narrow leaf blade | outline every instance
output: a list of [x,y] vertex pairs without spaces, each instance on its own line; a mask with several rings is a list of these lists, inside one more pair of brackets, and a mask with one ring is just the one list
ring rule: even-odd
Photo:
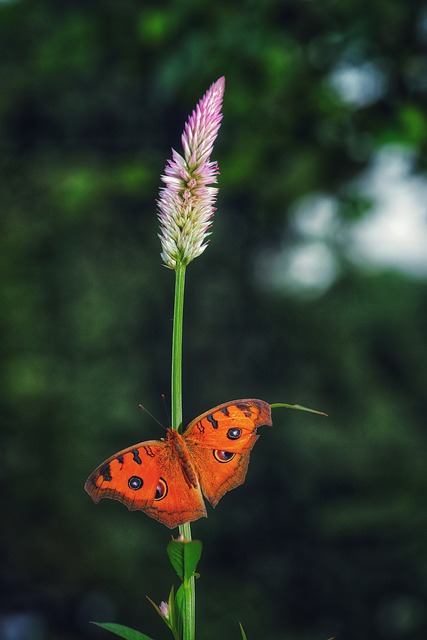
[[178,637],[180,638],[182,637],[184,613],[184,597],[185,599],[184,591],[184,586],[185,585],[181,584],[176,593],[174,606],[175,612],[175,627],[178,633]]
[[240,631],[241,631],[242,640],[247,640],[247,637],[243,628],[242,624],[239,622]]
[[112,633],[126,640],[153,640],[150,637],[138,631],[123,625],[114,623],[103,623],[95,622],[91,621],[91,623]]
[[271,408],[285,408],[303,411],[323,416],[328,417],[328,414],[324,412],[316,410],[311,409],[297,404],[277,403],[272,403],[274,404],[270,404]]

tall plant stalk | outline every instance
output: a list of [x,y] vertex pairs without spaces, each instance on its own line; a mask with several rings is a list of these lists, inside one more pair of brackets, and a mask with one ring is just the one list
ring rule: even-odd
[[[182,426],[182,370],[184,294],[186,266],[206,249],[214,212],[214,205],[218,189],[214,186],[219,172],[217,162],[210,160],[213,145],[218,133],[222,117],[221,111],[225,81],[223,77],[212,84],[198,104],[186,123],[181,139],[183,147],[183,156],[174,150],[162,176],[164,185],[160,190],[158,205],[162,251],[161,255],[165,266],[175,271],[175,287],[172,344],[171,395],[171,429],[180,430]],[[195,586],[194,571],[183,573],[182,601],[183,640],[195,640]],[[191,527],[188,522],[179,527],[180,538],[188,542],[192,540]]]
[[[180,265],[175,271],[176,276],[175,281],[174,311],[173,320],[172,343],[171,395],[171,406],[172,408],[171,425],[173,429],[180,430],[182,423],[182,373],[183,317],[184,302],[185,276],[186,266]],[[183,594],[184,598],[183,609],[183,640],[194,640],[195,636],[195,580],[193,576],[183,582]],[[190,523],[185,523],[179,527],[180,536],[190,542],[192,538],[191,527]]]
[[[184,300],[186,267],[194,259],[203,253],[207,246],[211,227],[217,190],[213,185],[219,172],[217,163],[209,160],[221,121],[221,109],[224,90],[224,78],[220,78],[212,85],[199,102],[187,122],[181,139],[184,152],[183,156],[172,149],[172,159],[168,161],[162,180],[165,186],[161,188],[158,203],[158,212],[162,250],[161,256],[166,267],[175,271],[175,285],[172,342],[171,390],[171,426],[173,430],[182,431],[182,373]],[[155,609],[171,631],[175,640],[195,640],[195,574],[203,546],[199,540],[192,541],[190,522],[179,525],[179,540],[173,539],[168,543],[167,552],[171,563],[182,582],[177,591],[172,587],[167,601],[162,601],[159,606],[149,598]],[[138,448],[124,451],[109,459],[91,475],[85,486],[97,503],[102,495],[98,497],[98,480],[107,485],[112,479],[109,465],[117,462],[123,466],[123,456],[132,454],[139,465]],[[94,623],[126,640],[152,640],[143,633],[117,623]],[[143,479],[133,475],[128,482],[137,482],[137,487],[129,483],[129,488],[137,490],[142,487]],[[271,406],[313,411],[302,406],[277,403]],[[164,513],[163,518],[157,517],[169,527],[183,519],[166,518]],[[156,500],[166,496],[157,496],[157,490],[163,489],[166,484],[161,478],[156,490]],[[267,402],[252,400],[240,402],[265,405],[270,413]],[[179,440],[179,436],[168,433],[168,440]],[[229,402],[221,406],[226,409],[231,405],[240,406]],[[246,636],[240,624],[242,640],[246,640]],[[228,430],[237,432],[241,433],[241,428]],[[111,492],[109,487],[106,496],[110,497]],[[272,424],[268,416],[267,424]],[[198,483],[193,484],[199,490]]]

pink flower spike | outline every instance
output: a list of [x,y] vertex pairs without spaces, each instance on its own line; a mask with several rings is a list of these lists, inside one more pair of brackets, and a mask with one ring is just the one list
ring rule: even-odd
[[161,187],[157,203],[160,226],[160,237],[162,248],[161,256],[165,265],[175,270],[181,265],[185,266],[205,250],[215,208],[215,203],[218,189],[209,185],[216,184],[219,171],[217,162],[209,160],[218,133],[222,118],[221,110],[225,84],[225,77],[220,77],[208,90],[199,102],[186,123],[181,139],[184,156],[172,149],[172,159],[167,162],[164,173],[161,178],[165,186]]

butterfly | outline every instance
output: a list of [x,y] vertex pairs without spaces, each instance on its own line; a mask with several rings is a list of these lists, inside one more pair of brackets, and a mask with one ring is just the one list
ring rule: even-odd
[[85,490],[97,504],[101,498],[113,498],[123,503],[131,510],[140,510],[170,528],[207,516],[202,493],[214,508],[224,494],[242,484],[245,480],[251,451],[258,437],[257,428],[264,425],[272,426],[271,405],[259,399],[243,399],[224,403],[204,413],[191,422],[182,435],[177,430],[167,429],[166,437],[161,440],[146,441],[123,450],[106,460],[90,475],[85,484]]

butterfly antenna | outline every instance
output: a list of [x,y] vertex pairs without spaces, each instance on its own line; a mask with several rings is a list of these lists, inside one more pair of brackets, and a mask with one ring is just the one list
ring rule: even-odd
[[163,429],[165,429],[164,425],[142,404],[140,403],[138,406],[146,413]]
[[167,417],[168,423],[169,424],[171,424],[170,414],[169,413],[165,398],[165,394],[163,392],[161,395],[163,402],[165,412]]

